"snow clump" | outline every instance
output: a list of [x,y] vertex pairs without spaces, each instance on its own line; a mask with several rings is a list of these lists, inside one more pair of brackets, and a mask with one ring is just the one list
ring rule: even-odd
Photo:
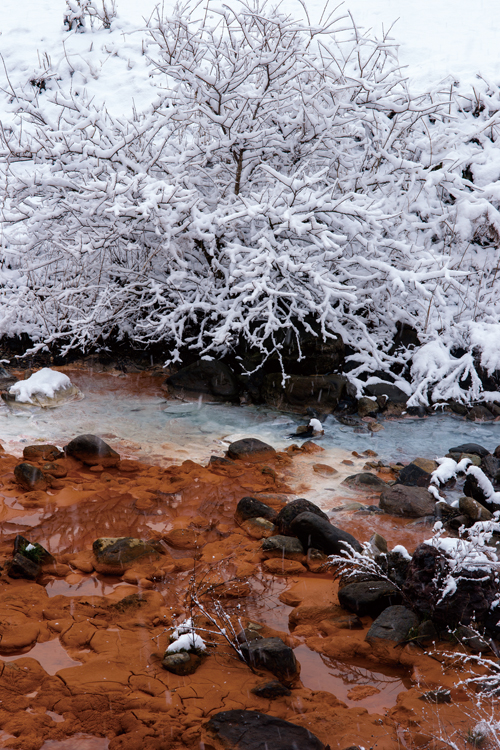
[[51,407],[56,406],[62,403],[82,396],[81,392],[72,383],[69,377],[62,373],[47,368],[43,368],[26,379],[26,380],[16,382],[9,390],[9,394],[13,397],[16,403],[36,405],[46,407]]

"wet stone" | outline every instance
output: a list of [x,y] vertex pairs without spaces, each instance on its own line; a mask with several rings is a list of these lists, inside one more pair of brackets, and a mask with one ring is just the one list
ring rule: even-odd
[[14,475],[17,482],[22,488],[31,491],[44,491],[47,487],[47,479],[40,469],[28,463],[21,463],[16,466],[14,470]]
[[434,497],[423,487],[416,487],[401,485],[394,485],[383,490],[380,496],[379,507],[387,513],[398,516],[417,518],[433,514],[435,509],[436,501]]
[[75,438],[67,445],[64,448],[66,455],[76,458],[88,466],[100,465],[106,468],[115,466],[120,460],[119,454],[110,447],[107,443],[97,436],[90,434],[85,434]]
[[240,524],[249,519],[254,518],[263,518],[268,519],[274,522],[277,516],[277,512],[272,508],[261,501],[253,497],[243,497],[238,503],[235,513],[235,519]]
[[43,473],[51,476],[55,478],[63,478],[67,476],[67,470],[64,465],[60,463],[51,462],[49,463],[44,463],[41,468]]
[[53,562],[55,561],[54,557],[41,545],[38,543],[32,543],[25,537],[21,535],[17,535],[14,540],[14,546],[13,551],[14,555],[19,553],[20,554],[36,563],[40,563],[41,564]]
[[477,631],[470,627],[462,625],[460,625],[454,632],[453,634],[457,641],[458,641],[476,653],[487,652],[491,650],[490,646],[487,642]]
[[166,654],[161,662],[163,667],[168,671],[177,675],[184,676],[193,674],[201,663],[201,657],[196,654],[184,652],[178,652],[180,653]]
[[121,567],[142,557],[151,555],[158,556],[157,550],[150,544],[142,540],[128,537],[120,538],[100,538],[93,543],[92,549],[98,563],[111,566]]
[[401,605],[395,605],[387,608],[379,615],[370,628],[366,636],[366,642],[373,643],[380,640],[401,643],[406,639],[410,630],[418,625],[419,619],[412,611]]
[[273,447],[258,439],[252,438],[244,438],[229,445],[227,453],[228,458],[235,460],[241,460],[251,462],[259,462],[268,460],[276,455],[276,451]]
[[360,543],[349,533],[333,525],[327,520],[313,513],[305,512],[296,517],[291,524],[291,530],[300,540],[305,548],[313,547],[327,555],[338,555],[345,554],[346,550],[351,547],[358,552],[363,551]]
[[242,527],[252,538],[261,539],[271,537],[275,530],[274,524],[266,518],[256,517],[258,518],[251,518],[242,523]]
[[302,562],[305,556],[304,549],[301,543],[296,537],[292,537],[280,535],[276,535],[265,539],[262,543],[262,550],[266,558],[283,558]]
[[406,486],[419,487],[428,487],[431,480],[431,474],[416,464],[412,462],[401,470],[395,484],[401,484]]
[[323,743],[307,729],[288,722],[282,719],[253,711],[230,710],[213,715],[207,725],[207,729],[219,739],[224,747],[233,750],[291,750],[296,748],[302,750],[325,750]]
[[193,393],[206,394],[221,400],[236,400],[239,392],[236,378],[231,369],[224,363],[216,360],[200,360],[181,369],[165,381],[168,386],[174,389]]
[[273,680],[256,686],[257,687],[252,688],[251,693],[268,700],[273,700],[280,697],[286,696],[290,696],[291,692],[288,688],[278,681]]
[[361,617],[367,615],[374,618],[381,614],[381,612],[389,606],[401,603],[401,595],[395,585],[386,581],[365,581],[356,583],[348,584],[339,590],[338,596],[340,605],[345,609],[356,614]]
[[348,476],[342,483],[350,488],[355,490],[376,491],[386,488],[387,484],[381,479],[377,475],[366,472]]
[[482,458],[489,454],[489,451],[481,445],[473,443],[466,443],[449,449],[449,453],[456,453],[460,454],[465,453],[476,454]]
[[241,644],[241,650],[246,660],[255,668],[261,668],[266,669],[276,676],[279,680],[288,683],[292,681],[298,672],[296,659],[292,649],[277,637],[259,639]]
[[312,513],[325,520],[328,521],[328,517],[318,506],[304,498],[300,498],[291,501],[284,507],[280,511],[275,520],[275,524],[280,534],[287,536],[291,536],[291,524],[297,516],[305,512]]
[[361,397],[358,402],[358,413],[360,417],[376,415],[379,409],[377,401],[372,399],[368,397]]
[[444,704],[451,703],[451,695],[450,690],[443,688],[439,688],[434,690],[430,690],[420,696],[419,695],[419,699],[426,702],[434,704]]
[[500,459],[492,455],[486,455],[481,461],[481,467],[486,474],[490,477],[496,482],[500,481]]
[[23,458],[29,461],[46,461],[50,462],[65,455],[56,446],[48,444],[43,444],[41,445],[35,445],[25,446],[23,449]]
[[481,504],[472,498],[462,496],[459,500],[459,509],[461,513],[468,517],[473,521],[489,521],[492,517],[492,513]]
[[41,572],[41,567],[40,563],[34,561],[18,553],[16,553],[8,564],[8,575],[12,578],[21,579],[36,580]]

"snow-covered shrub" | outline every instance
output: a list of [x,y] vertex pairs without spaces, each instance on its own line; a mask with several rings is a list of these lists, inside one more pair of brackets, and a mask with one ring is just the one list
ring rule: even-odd
[[67,30],[85,31],[87,27],[87,20],[90,24],[92,29],[95,21],[99,22],[101,28],[110,29],[112,21],[116,16],[116,9],[115,0],[80,0],[66,0],[66,9],[64,17],[64,25]]
[[437,383],[436,397],[474,398],[479,390],[472,347],[487,367],[495,367],[490,334],[498,319],[498,190],[490,166],[497,153],[498,88],[482,85],[480,110],[474,100],[438,92],[413,99],[398,65],[396,49],[387,38],[376,40],[360,32],[348,17],[333,18],[321,27],[296,21],[257,2],[209,10],[202,19],[179,9],[150,23],[147,47],[159,96],[152,107],[129,120],[111,115],[80,91],[51,80],[42,97],[27,89],[12,97],[20,127],[0,134],[4,234],[3,260],[10,282],[0,290],[1,332],[26,331],[42,345],[60,341],[67,348],[88,346],[112,333],[138,342],[165,341],[175,362],[182,347],[192,347],[205,356],[222,356],[243,340],[266,356],[279,347],[284,334],[300,337],[301,329],[326,339],[340,334],[353,352],[350,379],[361,389],[363,373],[405,365],[413,352],[391,349],[397,324],[413,326],[424,345],[413,371],[415,400],[425,402]]

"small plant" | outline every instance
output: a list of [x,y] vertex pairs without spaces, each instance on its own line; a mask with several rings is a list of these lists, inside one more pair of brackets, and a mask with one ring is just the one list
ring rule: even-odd
[[66,10],[64,18],[64,22],[65,28],[69,31],[73,30],[82,32],[86,30],[86,25],[87,19],[90,23],[90,27],[93,28],[94,22],[99,21],[102,29],[110,29],[112,21],[116,16],[116,7],[115,0],[103,0],[99,6],[98,0],[66,0]]

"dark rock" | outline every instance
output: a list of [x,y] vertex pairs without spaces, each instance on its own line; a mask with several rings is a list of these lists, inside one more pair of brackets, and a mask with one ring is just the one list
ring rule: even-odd
[[354,613],[361,617],[367,615],[375,619],[384,609],[391,605],[400,604],[402,600],[401,594],[393,583],[385,581],[367,581],[363,582],[355,583],[345,585],[339,592],[338,596],[340,605],[345,609]]
[[345,554],[349,547],[358,552],[363,551],[360,543],[349,533],[333,525],[327,520],[311,512],[306,512],[297,516],[291,523],[291,532],[299,538],[305,548],[312,547],[321,551],[328,555],[338,555]]
[[468,410],[466,406],[462,403],[458,402],[454,400],[450,400],[449,405],[452,411],[457,414],[461,416],[466,416],[468,412]]
[[40,563],[34,561],[21,554],[17,553],[7,565],[7,572],[10,578],[36,580],[41,572],[41,567]]
[[342,483],[351,488],[356,490],[379,491],[387,487],[386,483],[376,475],[368,472],[364,472],[353,475],[351,475],[345,478]]
[[465,453],[476,454],[482,458],[488,455],[489,451],[482,446],[478,444],[472,443],[466,443],[449,449],[449,453],[455,453],[460,454]]
[[465,515],[461,514],[453,517],[449,520],[447,525],[450,529],[458,531],[462,526],[471,527],[472,523],[471,519]]
[[401,470],[395,484],[401,484],[407,486],[415,486],[428,488],[431,480],[431,474],[412,462]]
[[14,540],[14,546],[13,553],[14,555],[18,554],[22,555],[32,561],[41,564],[53,562],[56,560],[43,546],[38,543],[32,543],[26,538],[20,535],[17,535]]
[[500,445],[498,446],[497,446],[493,452],[493,456],[500,459]]
[[399,552],[395,551],[390,551],[390,552],[375,557],[375,561],[379,566],[385,575],[400,588],[401,588],[406,579],[410,562],[410,559]]
[[459,500],[459,508],[460,512],[475,522],[478,521],[489,521],[492,517],[492,513],[473,498],[461,496]]
[[232,460],[227,458],[215,456],[211,456],[209,460],[209,466],[215,468],[227,468],[233,466],[235,466],[235,462]]
[[260,697],[271,700],[284,696],[291,696],[291,691],[281,683],[275,680],[255,686],[257,687],[252,688],[250,692]]
[[276,676],[281,682],[289,683],[294,679],[298,672],[297,663],[292,649],[288,646],[278,637],[251,640],[253,641],[241,643],[241,650],[245,658],[252,667],[266,669]]
[[325,618],[324,622],[328,623],[339,629],[346,629],[350,630],[359,629],[363,629],[363,624],[357,615],[352,614],[340,617],[335,617]]
[[434,624],[431,620],[426,620],[420,624],[416,630],[415,637],[415,641],[421,646],[425,646],[437,641],[440,638]]
[[364,427],[363,422],[362,424],[358,418],[352,416],[336,415],[337,421],[346,426],[353,427]]
[[129,537],[123,537],[121,538],[101,538],[96,540],[93,544],[93,552],[98,563],[105,566],[114,566],[118,569],[122,568],[126,565],[144,556],[152,556],[156,559],[158,556],[157,548],[147,542],[138,539]]
[[251,497],[243,497],[238,503],[235,513],[235,517],[238,523],[242,523],[247,520],[253,518],[263,518],[268,519],[274,522],[278,513],[272,508],[255,498]]
[[275,524],[281,535],[287,536],[291,536],[291,524],[297,516],[305,512],[313,513],[318,516],[328,521],[328,517],[318,506],[304,498],[300,498],[291,501],[282,508],[275,520]]
[[486,615],[484,619],[484,624],[485,630],[488,635],[494,639],[499,640],[500,638],[500,605],[496,604],[498,605],[492,607]]
[[202,660],[200,656],[194,653],[182,652],[171,654],[166,654],[161,662],[163,667],[168,671],[177,675],[184,676],[192,674],[196,671]]
[[213,715],[206,726],[208,731],[214,734],[227,750],[325,750],[325,746],[319,739],[306,729],[281,719],[254,711],[229,710]]
[[100,438],[91,434],[84,434],[75,438],[67,445],[64,448],[66,455],[71,456],[90,466],[97,465],[101,465],[106,468],[115,466],[120,460],[120,455],[115,451],[105,442]]
[[46,491],[48,484],[46,477],[40,469],[28,463],[21,463],[16,466],[14,470],[14,475],[17,482],[22,488],[31,491]]
[[246,628],[239,632],[236,636],[236,640],[241,644],[250,642],[256,640],[262,640],[263,638],[258,631],[252,628]]
[[444,704],[451,703],[451,695],[450,690],[443,688],[439,688],[434,690],[430,690],[420,696],[419,695],[419,699],[426,702],[434,704]]
[[318,406],[322,408],[335,409],[345,393],[348,380],[345,376],[333,374],[327,375],[308,376],[292,375],[288,378],[283,388],[282,381],[282,372],[268,374],[264,379],[263,392],[266,402],[279,407],[282,403],[305,407],[311,405]]
[[378,641],[390,641],[397,644],[405,641],[411,629],[418,625],[419,619],[412,611],[401,605],[394,605],[387,608],[379,615],[370,628],[366,636],[366,641],[373,645]]
[[358,402],[358,413],[360,417],[371,416],[376,416],[379,410],[378,403],[370,398],[366,397],[361,397]]
[[489,454],[481,459],[481,469],[495,482],[500,482],[500,459],[490,454]]
[[365,390],[368,395],[376,397],[377,399],[381,397],[385,403],[392,402],[392,403],[405,405],[408,399],[408,395],[396,385],[389,383],[378,383],[365,386]]
[[[425,617],[430,619],[441,628],[454,627],[459,624],[467,625],[474,620],[479,623],[485,619],[493,602],[498,595],[498,584],[494,579],[494,573],[483,570],[460,570],[455,574],[452,569],[451,560],[441,551],[430,545],[423,543],[418,546],[414,553],[409,567],[406,581],[403,587],[403,595],[406,602],[421,618]],[[456,591],[443,597],[442,590],[450,575],[455,579]]]
[[305,554],[304,549],[300,541],[295,537],[276,535],[263,540],[262,545],[262,550],[266,558],[278,557],[281,558],[302,561]]
[[454,637],[461,643],[469,648],[475,653],[487,652],[491,650],[490,646],[480,634],[473,628],[461,625],[453,633]]
[[227,455],[230,459],[252,462],[259,462],[268,460],[276,455],[275,449],[271,446],[258,439],[252,438],[245,438],[232,443],[228,448]]
[[29,461],[46,461],[50,462],[65,456],[55,445],[46,444],[48,445],[35,445],[25,446],[23,450],[23,458]]
[[468,412],[466,418],[471,421],[492,421],[495,417],[489,409],[482,405],[476,405],[471,408]]
[[463,489],[464,496],[472,498],[479,503],[492,512],[499,509],[495,503],[491,503],[478,481],[476,477],[472,474],[467,474]]
[[237,380],[230,368],[222,362],[214,360],[200,360],[183,368],[166,380],[166,384],[173,389],[195,394],[206,394],[216,398],[227,400],[233,400],[237,399],[239,391]]
[[403,485],[393,485],[395,486],[385,488],[380,495],[379,507],[387,513],[398,516],[417,518],[433,514],[435,509],[436,500],[424,487],[410,487]]

